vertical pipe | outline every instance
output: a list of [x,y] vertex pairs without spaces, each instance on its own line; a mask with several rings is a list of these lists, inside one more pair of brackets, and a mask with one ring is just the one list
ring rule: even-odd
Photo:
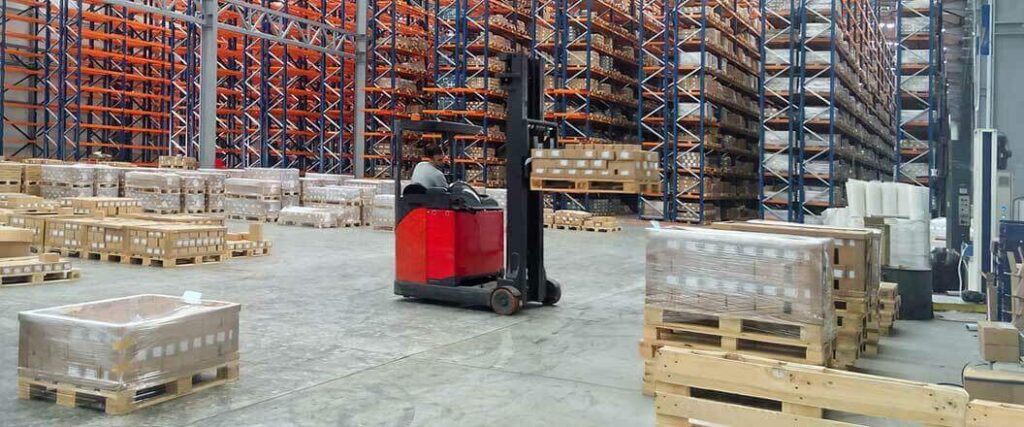
[[356,0],[356,35],[355,69],[354,122],[354,145],[352,152],[354,165],[353,172],[356,177],[363,177],[365,165],[363,159],[365,148],[365,113],[366,63],[367,47],[366,43],[367,33],[367,16],[368,0]]
[[201,0],[201,8],[203,23],[201,30],[201,61],[199,66],[200,80],[199,107],[200,113],[199,128],[199,163],[201,168],[215,168],[216,133],[217,45],[217,13],[218,7],[217,0]]

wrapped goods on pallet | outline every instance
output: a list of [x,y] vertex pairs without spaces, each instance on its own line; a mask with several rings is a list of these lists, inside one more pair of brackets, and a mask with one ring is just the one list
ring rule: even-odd
[[380,194],[373,197],[372,207],[369,222],[374,228],[381,229],[393,229],[395,225],[395,196],[388,194]]
[[49,199],[58,199],[68,197],[85,197],[94,195],[95,175],[95,168],[91,165],[76,164],[72,165],[58,165],[44,164],[42,170],[40,188],[43,197]]
[[182,171],[178,173],[181,181],[182,203],[181,212],[188,213],[199,213],[206,212],[207,208],[206,189],[207,185],[206,180],[206,175],[198,172]]
[[[45,393],[60,383],[59,399],[79,399],[93,395],[105,397],[106,413],[124,413],[136,408],[136,392],[156,387],[173,396],[188,393],[192,388],[193,376],[210,369],[226,370],[223,380],[237,378],[239,339],[239,304],[225,302],[159,295],[138,295],[128,297],[22,312],[18,314],[20,332],[18,364],[19,398],[29,399],[35,393]],[[111,395],[104,392],[124,392]]]
[[283,207],[299,205],[299,197],[301,189],[298,169],[264,168],[247,168],[244,172],[244,178],[264,180],[274,180],[280,182],[281,202]]
[[9,217],[8,225],[15,227],[27,229],[31,230],[33,235],[32,243],[32,247],[38,250],[43,248],[46,235],[46,219],[59,216],[54,213],[11,213]]
[[95,165],[95,191],[93,195],[103,197],[118,197],[120,194],[120,185],[122,169],[103,165]]
[[224,202],[225,182],[228,176],[225,172],[213,169],[203,169],[198,172],[205,178],[206,188],[205,212],[212,213],[217,213],[224,212]]
[[230,178],[225,181],[225,190],[224,209],[226,214],[232,217],[265,220],[275,220],[282,206],[281,195],[281,182],[276,180],[237,178]]
[[181,213],[181,178],[178,174],[171,172],[152,172],[132,171],[125,174],[125,196],[131,198],[138,199],[146,212],[163,213]]
[[737,318],[769,324],[813,325],[822,331],[818,339],[831,340],[835,333],[835,313],[831,297],[833,278],[830,256],[834,248],[830,239],[684,227],[652,230],[648,234],[646,272],[646,305],[684,318],[687,314]]
[[302,206],[294,206],[282,208],[279,215],[278,222],[283,224],[308,226],[316,228],[331,228],[339,226],[337,216],[332,210],[325,208]]
[[559,210],[554,212],[554,217],[553,222],[556,227],[560,226],[577,228],[581,228],[584,224],[584,222],[592,218],[593,214],[584,211],[568,210]]
[[22,192],[22,185],[24,164],[10,162],[0,162],[0,192],[9,193],[17,193]]
[[44,227],[45,233],[43,244],[43,252],[79,253],[88,250],[87,234],[88,230],[87,226],[92,220],[92,219],[73,216],[55,216],[46,218]]
[[622,182],[615,187],[573,186],[572,190],[592,191],[641,192],[643,187],[629,184],[646,184],[657,185],[658,175],[657,153],[643,151],[639,145],[597,144],[564,149],[534,149],[532,153],[531,187],[537,190],[547,189],[551,186],[563,186],[564,182],[552,182],[557,181]]
[[362,191],[360,188],[351,186],[324,186],[320,187],[312,187],[303,193],[303,203],[350,204],[360,205],[362,201]]
[[142,210],[141,202],[137,199],[116,197],[100,197],[87,197],[71,198],[67,200],[75,215],[83,215],[95,217],[114,217],[124,215],[140,213]]

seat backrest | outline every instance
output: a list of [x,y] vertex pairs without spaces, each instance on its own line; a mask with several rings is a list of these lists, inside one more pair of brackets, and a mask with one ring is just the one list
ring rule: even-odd
[[410,183],[402,190],[402,195],[419,194],[425,194],[427,191],[426,187],[419,183]]

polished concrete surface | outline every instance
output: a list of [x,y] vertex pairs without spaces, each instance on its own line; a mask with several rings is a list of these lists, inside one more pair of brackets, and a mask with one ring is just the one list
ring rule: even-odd
[[[556,307],[533,307],[513,317],[404,299],[391,294],[393,234],[365,229],[316,230],[308,228],[268,226],[265,233],[275,244],[270,257],[234,260],[216,265],[170,269],[119,265],[92,261],[77,262],[83,278],[71,283],[0,289],[0,426],[473,426],[496,425],[537,426],[653,426],[653,399],[640,395],[642,365],[636,344],[641,336],[643,293],[644,233],[636,226],[614,234],[561,231],[547,232],[548,274],[564,283],[563,302]],[[64,408],[45,402],[15,399],[19,311],[145,293],[178,295],[187,290],[201,291],[204,298],[241,302],[241,380],[118,418],[90,410]],[[977,358],[976,337],[959,321],[937,320],[928,322],[899,322],[893,338],[883,338],[879,357],[860,362],[865,371],[917,380],[958,383],[962,364]]]

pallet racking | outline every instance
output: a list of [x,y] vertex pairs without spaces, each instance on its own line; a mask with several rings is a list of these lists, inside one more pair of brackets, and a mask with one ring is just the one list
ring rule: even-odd
[[742,219],[752,216],[755,199],[758,131],[760,111],[757,107],[759,98],[762,28],[764,22],[758,9],[747,2],[730,0],[688,2],[671,0],[644,2],[641,36],[644,65],[641,78],[642,98],[640,113],[645,148],[661,152],[663,187],[662,193],[642,195],[642,217],[701,223],[725,219]]
[[[153,165],[159,155],[198,155],[200,132],[200,0],[118,2],[102,0],[15,0],[5,3],[2,25],[5,41],[2,53],[4,76],[14,76],[17,82],[4,85],[5,128],[22,136],[4,141],[19,143],[13,155],[79,159],[97,150],[105,150],[119,160]],[[354,3],[337,0],[305,0],[286,2],[226,0],[219,3],[217,119],[218,152],[225,154],[228,166],[278,166],[330,172],[344,170],[350,162],[346,150],[351,131],[352,69]],[[22,41],[16,46],[5,43],[8,38]]]
[[505,101],[506,94],[501,84],[499,75],[505,69],[501,54],[528,51],[532,46],[534,22],[530,0],[440,0],[434,4],[436,24],[433,30],[433,68],[434,86],[425,91],[433,97],[433,108],[424,111],[425,115],[440,119],[475,124],[484,129],[480,135],[457,136],[451,141],[441,141],[443,145],[449,147],[454,176],[475,185],[486,186],[503,186],[504,162],[499,153],[506,137],[500,127],[504,124],[506,107]]
[[892,73],[892,56],[878,22],[873,5],[864,0],[773,0],[763,3],[763,13],[768,23],[764,46],[766,59],[762,71],[765,81],[762,97],[762,156],[759,175],[760,197],[759,214],[766,219],[800,222],[816,222],[823,209],[845,205],[842,184],[850,178],[871,179],[888,179],[891,175],[895,142],[895,103],[891,96],[895,91]]
[[[412,143],[419,139],[410,136],[397,139],[392,133],[394,120],[411,118],[422,113],[431,99],[422,90],[432,85],[434,75],[430,67],[433,35],[431,31],[434,20],[428,3],[418,0],[380,0],[371,2],[369,26],[367,112],[369,117],[366,135],[366,174],[371,177],[389,177],[391,172],[391,152],[393,142]],[[415,150],[403,150],[409,161],[415,160]]]
[[[942,46],[941,40],[942,2],[937,0],[898,0],[895,5],[896,45],[895,63],[898,71],[896,103],[898,123],[896,153],[898,161],[895,170],[896,180],[927,187],[936,167],[936,144],[943,133],[940,107],[944,91],[940,81]],[[933,206],[935,198],[933,191],[931,199]]]

